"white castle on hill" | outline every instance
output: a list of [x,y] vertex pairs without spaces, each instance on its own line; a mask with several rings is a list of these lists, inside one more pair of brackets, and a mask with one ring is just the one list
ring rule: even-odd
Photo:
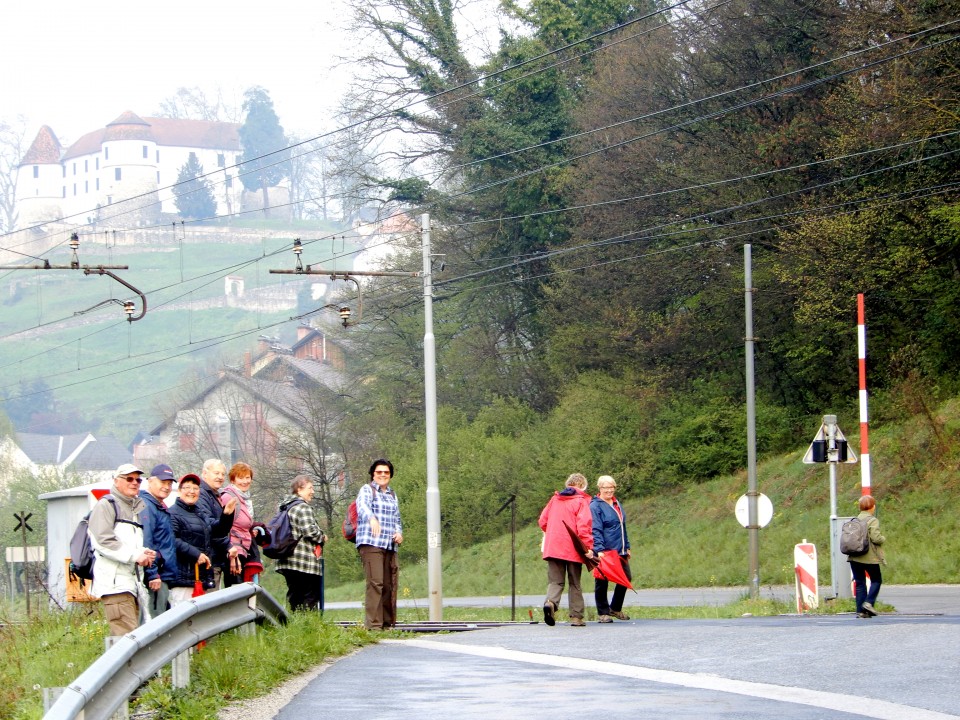
[[50,126],[43,126],[20,163],[16,186],[17,226],[22,229],[41,223],[63,220],[76,224],[104,221],[119,215],[116,223],[127,227],[157,222],[162,213],[175,214],[174,195],[169,188],[176,183],[181,169],[193,154],[197,157],[211,186],[219,216],[241,210],[243,187],[237,176],[241,153],[239,125],[235,123],[151,117],[143,118],[128,110],[105,127],[86,134],[64,150]]

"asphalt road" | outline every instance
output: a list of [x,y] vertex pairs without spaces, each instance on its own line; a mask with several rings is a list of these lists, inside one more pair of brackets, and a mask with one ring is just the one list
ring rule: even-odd
[[[435,718],[560,720],[578,718],[666,720],[761,719],[799,720],[861,718],[893,720],[941,720],[960,716],[960,586],[884,586],[881,599],[898,607],[898,613],[862,621],[852,615],[749,617],[731,620],[635,620],[576,628],[562,622],[551,628],[539,622],[442,635],[418,635],[406,640],[385,640],[335,662],[320,673],[274,716],[283,720],[322,716],[431,720]],[[642,591],[632,598],[634,604],[719,604],[742,594],[742,589]],[[518,606],[543,603],[540,597],[518,599]],[[473,599],[457,599],[457,604],[477,604]],[[489,604],[503,604],[503,598],[490,598]]]

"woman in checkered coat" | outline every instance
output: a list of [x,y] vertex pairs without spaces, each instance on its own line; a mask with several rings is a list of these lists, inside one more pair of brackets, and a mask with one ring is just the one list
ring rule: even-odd
[[287,599],[291,610],[313,610],[318,609],[320,601],[322,570],[322,547],[326,538],[316,521],[313,510],[309,504],[314,496],[314,488],[312,480],[307,475],[299,475],[291,482],[291,494],[280,503],[279,510],[289,506],[288,514],[292,531],[298,542],[293,553],[289,557],[277,561],[277,569],[284,577],[288,586]]

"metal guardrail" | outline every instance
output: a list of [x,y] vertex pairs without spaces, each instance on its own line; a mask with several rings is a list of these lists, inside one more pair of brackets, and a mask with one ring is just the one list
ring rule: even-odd
[[180,604],[118,639],[116,643],[82,673],[62,694],[44,716],[44,720],[102,720],[109,719],[137,688],[178,655],[203,640],[253,621],[259,623],[266,619],[274,624],[286,624],[286,610],[262,587],[248,583],[242,583]]

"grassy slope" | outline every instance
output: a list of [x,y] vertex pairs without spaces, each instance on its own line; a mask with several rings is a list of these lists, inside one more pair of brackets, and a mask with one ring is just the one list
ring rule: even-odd
[[[257,312],[234,309],[172,309],[167,306],[223,296],[225,274],[243,277],[248,290],[292,281],[292,275],[269,275],[272,268],[293,268],[293,255],[287,251],[291,240],[274,238],[258,244],[200,243],[131,248],[119,247],[108,250],[94,243],[80,249],[81,264],[129,265],[129,269],[114,272],[147,295],[148,313],[143,319],[128,325],[119,306],[112,303],[89,314],[73,315],[109,298],[130,298],[131,292],[110,278],[67,271],[23,272],[7,278],[7,282],[27,282],[17,296],[6,295],[0,309],[0,338],[4,361],[0,364],[0,388],[15,391],[17,384],[42,377],[55,392],[56,399],[80,407],[103,422],[101,432],[112,432],[125,441],[138,429],[150,429],[162,419],[154,405],[165,389],[181,384],[190,372],[201,371],[219,359],[234,364],[241,362],[243,352],[254,347],[259,333],[279,334],[282,330],[271,325],[288,319],[292,312]],[[330,255],[331,246],[321,243],[310,249],[318,261]],[[246,335],[203,349],[207,343],[236,332]],[[54,264],[68,264],[69,254],[59,250],[50,257]],[[7,338],[8,334],[39,327],[42,331]],[[287,341],[293,337],[293,323],[286,323]],[[337,252],[348,249],[342,240],[335,241]],[[117,373],[120,369],[141,365],[146,368]],[[105,404],[102,398],[117,398],[115,403]]]
[[[960,496],[960,479],[957,468],[960,451],[960,399],[946,403],[932,420],[922,417],[871,432],[872,485],[879,504],[878,516],[888,540],[884,581],[898,583],[960,583],[960,520],[956,510]],[[747,585],[749,568],[747,533],[734,518],[734,503],[746,490],[746,472],[685,488],[671,495],[625,502],[634,557],[631,565],[637,587],[686,587],[716,585]],[[793,584],[793,546],[805,538],[817,545],[821,586],[829,582],[829,477],[826,465],[802,465],[803,449],[765,462],[758,467],[758,487],[774,504],[774,520],[760,532],[760,585]],[[448,596],[500,595],[509,598],[511,582],[509,535],[468,549],[445,549],[443,556],[443,595]],[[517,593],[538,595],[545,590],[545,572],[539,549],[540,531],[533,526],[517,531]],[[860,464],[838,467],[838,515],[852,515],[860,494]],[[426,565],[401,567],[401,597],[425,597],[427,593]],[[360,582],[326,590],[328,601],[362,599]],[[855,433],[848,433],[852,449],[860,446]]]

